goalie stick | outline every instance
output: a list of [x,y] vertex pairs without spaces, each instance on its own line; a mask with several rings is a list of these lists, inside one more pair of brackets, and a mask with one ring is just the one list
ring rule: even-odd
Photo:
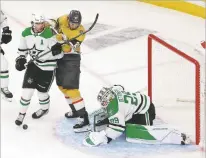
[[[92,25],[85,31],[74,37],[70,39],[65,41],[66,42],[61,43],[61,45],[66,44],[68,44],[73,40],[87,33],[92,30],[92,29],[95,25],[97,22],[99,15],[98,13],[97,13],[94,21]],[[37,60],[42,57],[51,52],[51,50],[48,51],[42,54],[41,55],[34,58],[30,60],[27,64],[27,65]]]

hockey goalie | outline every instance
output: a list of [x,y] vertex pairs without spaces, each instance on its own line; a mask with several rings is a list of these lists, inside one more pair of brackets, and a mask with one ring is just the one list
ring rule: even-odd
[[139,92],[132,93],[125,91],[123,86],[115,85],[109,88],[103,87],[98,94],[97,99],[100,103],[102,107],[102,112],[96,115],[95,114],[96,118],[94,118],[94,131],[87,134],[82,143],[87,146],[97,146],[103,144],[107,144],[114,140],[125,132],[126,136],[126,141],[135,143],[158,144],[182,144],[180,145],[190,144],[190,138],[186,134],[179,131],[167,125],[154,125],[153,122],[156,116],[154,104],[150,101],[150,97]]

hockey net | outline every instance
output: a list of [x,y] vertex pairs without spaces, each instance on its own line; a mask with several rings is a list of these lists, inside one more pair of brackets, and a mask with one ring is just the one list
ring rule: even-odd
[[204,118],[205,114],[204,104],[205,96],[205,66],[204,55],[199,52],[189,45],[166,39],[150,34],[148,37],[148,93],[156,107],[157,111],[157,116],[165,122],[190,135],[195,144],[204,144],[205,136]]

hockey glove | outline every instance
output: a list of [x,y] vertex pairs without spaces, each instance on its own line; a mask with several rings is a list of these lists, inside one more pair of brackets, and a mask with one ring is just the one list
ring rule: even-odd
[[51,47],[52,55],[54,56],[60,54],[61,54],[62,50],[62,47],[60,43],[57,43]]
[[108,141],[108,137],[106,137],[106,134],[104,130],[100,132],[91,132],[87,135],[86,136],[83,141],[83,144],[86,146],[92,147],[97,146],[101,144],[107,144],[109,140]]
[[25,57],[26,56],[21,55],[20,56],[16,58],[16,62],[15,66],[18,71],[21,71],[25,69],[26,68],[25,65],[27,61]]
[[2,35],[1,42],[6,44],[10,42],[12,39],[12,35],[11,37],[12,32],[9,28],[8,26],[6,27],[4,27],[3,30]]
[[71,41],[70,44],[70,45],[74,52],[80,53],[80,44],[81,46],[80,42],[77,42],[74,44],[73,45]]

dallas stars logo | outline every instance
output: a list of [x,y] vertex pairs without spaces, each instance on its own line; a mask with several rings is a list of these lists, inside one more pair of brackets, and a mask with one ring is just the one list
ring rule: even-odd
[[37,49],[35,43],[33,47],[34,48],[29,49],[29,53],[30,55],[33,59],[45,50],[41,50]]
[[27,82],[30,84],[34,83],[33,82],[33,79],[32,78],[28,78]]

